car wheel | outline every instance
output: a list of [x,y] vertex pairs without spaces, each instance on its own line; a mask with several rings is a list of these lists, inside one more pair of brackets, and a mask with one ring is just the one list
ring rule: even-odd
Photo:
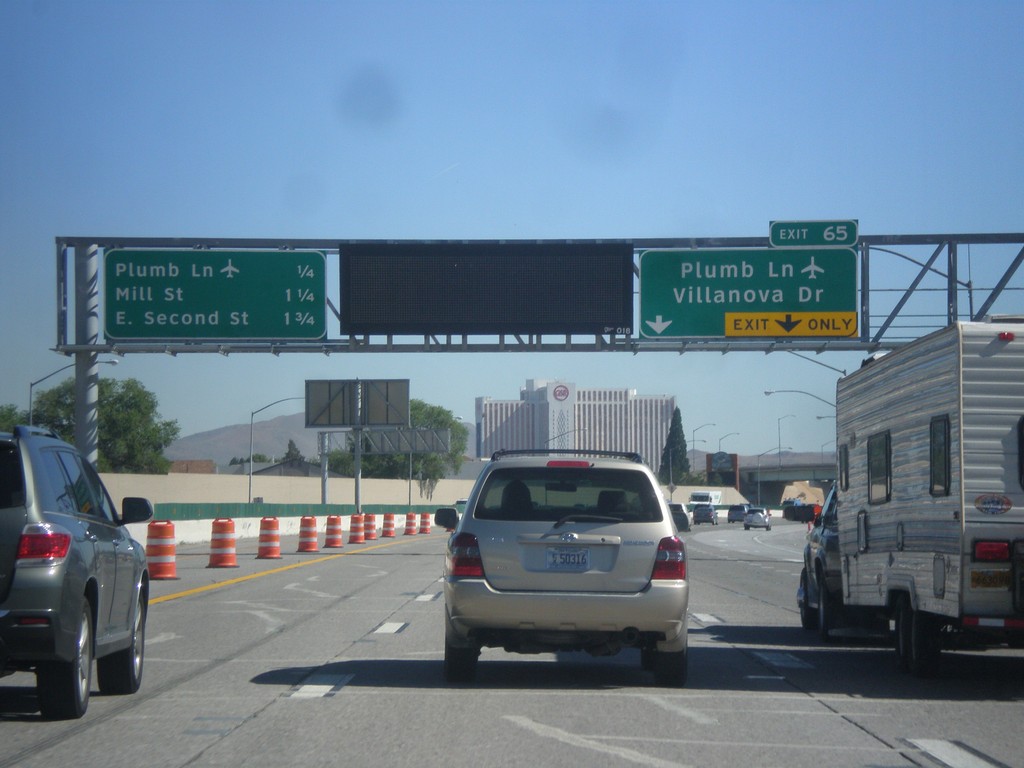
[[808,582],[806,568],[801,572],[800,581],[800,593],[798,597],[798,603],[801,625],[804,630],[811,630],[816,627],[817,617],[810,609],[808,603]]
[[444,676],[447,683],[463,683],[474,682],[476,675],[476,669],[479,652],[475,647],[465,648],[453,646],[446,640],[445,644],[444,665]]
[[90,603],[84,597],[81,602],[75,656],[72,660],[47,662],[37,666],[37,693],[42,716],[47,719],[74,719],[82,717],[87,710],[90,696],[93,655],[93,621]]
[[832,627],[833,619],[833,608],[832,601],[822,574],[818,571],[817,576],[818,606],[818,634],[822,642],[830,642],[829,632]]
[[771,529],[771,525],[767,525],[765,530],[768,531],[772,530]]
[[141,685],[144,660],[145,630],[147,610],[146,594],[140,591],[137,602],[130,644],[127,648],[97,660],[97,675],[99,688],[102,693],[119,695],[135,693]]
[[750,526],[748,525],[744,525],[744,529],[745,531],[750,529]]
[[926,614],[913,609],[908,598],[904,597],[900,602],[897,610],[896,627],[896,649],[899,666],[913,675],[923,677],[933,676],[937,672],[940,652],[939,637],[939,627],[936,621]]
[[656,684],[665,687],[681,687],[686,684],[688,668],[688,657],[687,648],[680,651],[654,651],[653,671]]

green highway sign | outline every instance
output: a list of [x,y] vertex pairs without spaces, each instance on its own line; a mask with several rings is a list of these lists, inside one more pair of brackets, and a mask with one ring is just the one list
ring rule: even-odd
[[105,253],[104,282],[105,336],[112,341],[171,340],[319,340],[326,335],[326,256],[320,251],[249,251],[114,249]]
[[774,221],[770,223],[770,232],[769,241],[771,246],[787,248],[843,248],[855,246],[858,240],[858,220],[840,220],[836,221]]
[[770,249],[645,250],[639,255],[640,335],[645,338],[732,337],[802,338],[807,337],[851,337],[857,334],[857,260],[853,249]]

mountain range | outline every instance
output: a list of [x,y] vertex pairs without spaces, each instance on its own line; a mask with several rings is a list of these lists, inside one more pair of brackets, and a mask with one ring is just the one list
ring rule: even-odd
[[[250,425],[236,424],[193,434],[180,438],[169,445],[164,452],[165,457],[173,461],[184,460],[212,460],[219,466],[228,466],[233,458],[246,458],[250,452]],[[306,457],[318,456],[317,440],[318,430],[306,428],[304,411],[254,423],[251,430],[252,452],[280,460],[288,450],[289,441],[293,441],[301,454]],[[823,456],[817,451],[795,453],[783,452],[783,464],[812,464],[835,459],[832,453]],[[691,458],[697,467],[704,467],[704,452],[696,449]],[[756,463],[756,457],[739,456],[740,466],[750,466]],[[475,446],[474,426],[467,423],[470,430],[468,446]],[[772,456],[764,459],[764,467],[769,466],[769,461],[778,459]],[[332,448],[338,448],[336,435],[332,440]]]

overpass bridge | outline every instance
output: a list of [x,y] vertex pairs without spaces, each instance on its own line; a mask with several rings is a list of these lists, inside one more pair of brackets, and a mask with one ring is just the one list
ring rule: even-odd
[[765,506],[779,506],[788,485],[797,482],[806,482],[813,486],[827,490],[835,480],[836,474],[835,461],[824,462],[784,464],[780,467],[777,463],[771,462],[767,464],[763,462],[758,466],[741,465],[738,471],[740,492],[753,503],[759,503]]

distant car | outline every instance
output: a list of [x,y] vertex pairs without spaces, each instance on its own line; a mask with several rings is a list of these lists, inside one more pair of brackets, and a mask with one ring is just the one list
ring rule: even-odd
[[142,677],[149,580],[144,547],[132,538],[126,524],[144,522],[153,516],[152,504],[143,498],[124,498],[119,512],[90,462],[72,446],[58,439],[51,431],[18,425],[11,433],[0,433],[0,676],[13,671],[35,671],[39,707],[44,719],[80,718],[88,708],[94,659],[101,694],[131,694],[139,689]]
[[739,523],[743,523],[746,515],[750,508],[748,504],[734,504],[729,507],[727,515],[727,523],[731,524],[735,522]]
[[685,547],[669,514],[655,476],[638,455],[597,451],[497,451],[478,477],[461,518],[453,507],[438,509],[434,520],[439,526],[456,529],[448,541],[444,569],[444,676],[447,682],[464,683],[474,680],[481,648],[494,647],[513,653],[584,651],[605,657],[626,648],[637,648],[642,669],[651,672],[658,685],[682,686],[686,681],[688,588]]
[[769,510],[759,507],[751,507],[747,512],[743,520],[744,530],[748,530],[753,527],[756,528],[763,528],[767,531],[771,531],[771,514]]
[[718,520],[717,511],[713,505],[707,504],[698,504],[693,507],[693,524],[696,525],[704,523],[709,523],[713,525],[718,525]]
[[676,525],[678,531],[683,532],[689,531],[691,528],[689,515],[684,504],[678,503],[668,503],[670,513]]

